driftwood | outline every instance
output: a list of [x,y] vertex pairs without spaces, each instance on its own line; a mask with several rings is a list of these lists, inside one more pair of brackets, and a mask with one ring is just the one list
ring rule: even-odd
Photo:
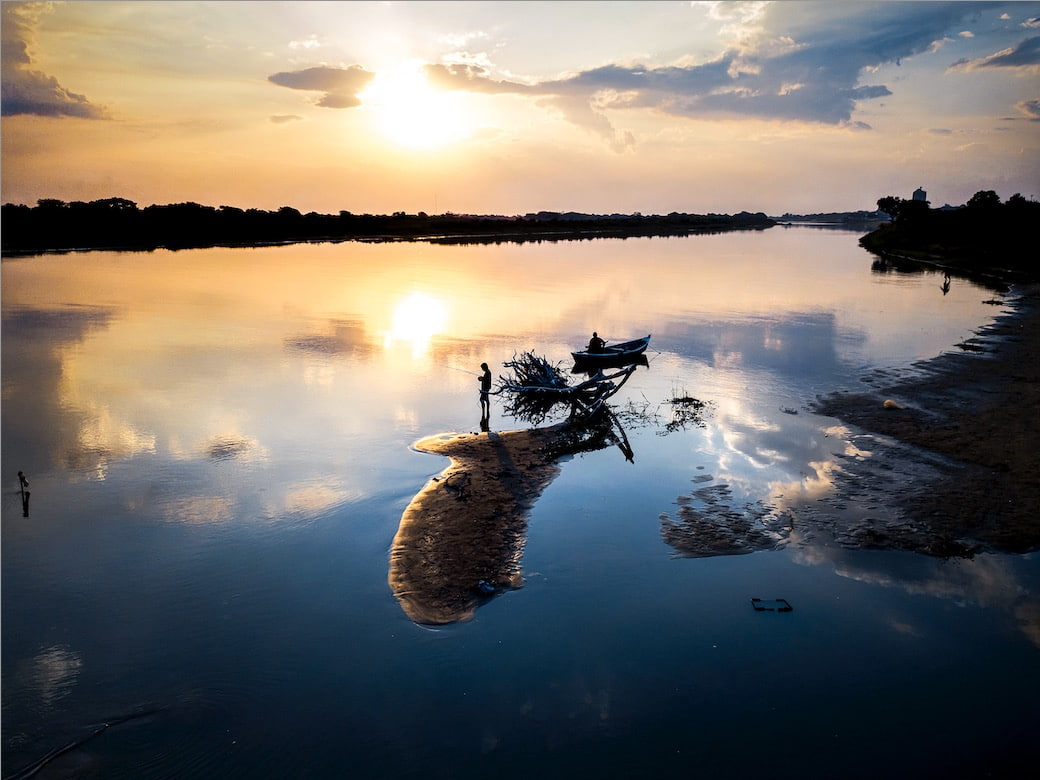
[[553,364],[543,357],[526,352],[503,365],[513,370],[513,376],[500,376],[497,393],[508,393],[504,408],[507,414],[538,424],[558,410],[569,409],[570,419],[582,418],[590,420],[607,408],[606,401],[620,390],[637,368],[635,364],[623,367],[606,374],[601,370],[590,374],[588,378],[574,385],[570,384],[559,363]]

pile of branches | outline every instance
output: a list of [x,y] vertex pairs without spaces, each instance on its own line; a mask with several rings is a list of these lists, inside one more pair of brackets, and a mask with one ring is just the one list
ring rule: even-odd
[[499,377],[497,393],[507,393],[503,411],[510,415],[537,425],[542,423],[557,410],[569,409],[571,418],[580,417],[590,420],[606,408],[606,401],[618,391],[636,369],[635,363],[608,375],[598,372],[576,385],[570,385],[559,363],[554,364],[542,357],[526,351],[503,365],[513,370],[513,377]]
[[507,368],[512,369],[513,376],[499,376],[497,392],[506,394],[503,409],[506,414],[538,425],[545,421],[553,412],[557,405],[568,401],[568,394],[571,389],[560,363],[552,363],[545,358],[529,351],[518,355],[514,354],[513,359],[503,364]]

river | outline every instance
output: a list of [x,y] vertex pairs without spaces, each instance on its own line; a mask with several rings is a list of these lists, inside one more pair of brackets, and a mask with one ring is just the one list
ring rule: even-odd
[[[899,551],[862,549],[799,522],[799,507],[825,511],[844,461],[870,457],[857,433],[811,411],[816,396],[859,386],[871,372],[898,372],[951,349],[1007,309],[999,295],[959,278],[944,292],[941,275],[876,272],[851,231],[780,228],[689,237],[456,245],[355,242],[148,252],[86,252],[3,260],[2,723],[4,777],[38,767],[37,777],[425,777],[805,777],[948,776],[1011,767],[1031,743],[1040,679],[1040,569],[1034,556],[981,555],[945,560]],[[413,450],[415,440],[444,432],[479,431],[478,366],[487,361],[497,377],[515,354],[530,351],[566,365],[595,329],[610,342],[652,334],[646,360],[615,399],[634,457],[611,446],[568,457],[530,509],[519,561],[523,584],[486,600],[469,620],[434,626],[412,622],[388,585],[389,551],[406,506],[447,460]],[[753,535],[706,550],[704,526],[722,517]],[[493,395],[491,432],[523,428]],[[755,599],[785,599],[790,612],[755,610]],[[29,511],[24,513],[16,472],[29,478]],[[704,402],[703,413],[684,417],[683,397]]]

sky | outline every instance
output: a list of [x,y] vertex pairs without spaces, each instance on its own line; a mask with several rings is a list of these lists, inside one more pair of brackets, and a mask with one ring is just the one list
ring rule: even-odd
[[878,198],[925,189],[933,206],[963,203],[979,189],[1040,199],[1040,2],[12,2],[2,1],[1,201],[33,205],[38,199],[87,200],[122,196],[144,205],[183,202],[267,209],[290,206],[305,212],[523,214],[540,210],[600,213],[804,213],[873,209]]

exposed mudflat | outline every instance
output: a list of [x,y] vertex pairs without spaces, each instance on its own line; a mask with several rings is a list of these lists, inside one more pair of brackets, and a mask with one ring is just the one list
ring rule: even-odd
[[[829,521],[839,542],[852,545],[910,549],[937,555],[969,555],[981,550],[1022,553],[1040,548],[1040,285],[1021,289],[1010,311],[955,351],[898,372],[876,372],[864,378],[865,390],[853,393],[841,393],[819,399],[814,411],[840,420],[851,429],[854,445],[870,455],[847,458],[836,480],[837,494],[827,501],[836,517]],[[820,520],[827,512],[810,510],[808,515]]]

